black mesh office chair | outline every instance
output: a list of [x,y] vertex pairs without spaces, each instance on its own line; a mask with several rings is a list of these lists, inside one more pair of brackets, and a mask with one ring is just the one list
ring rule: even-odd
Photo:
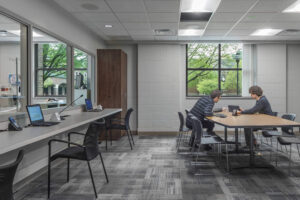
[[[200,145],[217,145],[218,149],[218,159],[220,163],[221,153],[221,145],[224,144],[225,144],[226,157],[226,168],[229,173],[229,163],[228,150],[227,143],[220,137],[216,135],[210,135],[203,131],[203,127],[201,121],[195,117],[193,116],[192,115],[193,130],[195,137],[195,139],[192,150],[194,153],[195,151],[196,144]],[[200,152],[200,148],[198,148],[198,151],[196,159],[196,163],[198,162],[199,152]]]
[[[293,130],[292,128],[286,127],[282,127],[281,130],[281,132],[275,129],[276,130],[263,130],[262,132],[262,136],[267,139],[268,138],[270,139],[271,147],[272,145],[272,137],[275,136],[292,136],[294,135]],[[296,114],[289,113],[291,114],[285,114],[281,116],[281,118],[289,120],[294,121],[296,117]]]
[[17,157],[16,161],[10,164],[2,166],[0,166],[0,200],[13,200],[13,182],[16,171],[19,164],[23,158],[24,154],[24,150],[20,150]]
[[134,146],[134,140],[131,132],[130,125],[130,118],[131,114],[134,110],[131,108],[129,109],[128,109],[126,113],[125,118],[120,120],[118,119],[113,119],[112,118],[111,123],[108,124],[106,128],[110,131],[110,136],[111,134],[111,130],[125,130],[128,137],[129,143],[132,151],[132,147],[131,140]]
[[[67,158],[68,160],[67,175],[67,181],[69,181],[69,165],[70,159],[73,159],[87,161],[88,166],[92,182],[95,195],[96,199],[97,198],[97,194],[93,177],[92,171],[90,165],[90,161],[97,157],[99,155],[101,160],[107,183],[109,182],[106,171],[101,153],[98,146],[98,140],[99,126],[104,126],[106,122],[92,122],[89,126],[87,130],[86,134],[72,132],[68,134],[69,141],[62,140],[58,139],[53,139],[48,142],[49,147],[48,176],[48,199],[50,196],[50,186],[51,166],[51,162],[57,159],[58,158]],[[65,149],[53,155],[51,155],[51,146],[52,142],[60,142],[68,144],[68,148]],[[84,135],[84,140],[82,145],[70,141],[70,135],[73,134]]]
[[178,133],[176,146],[178,150],[179,150],[181,142],[184,136],[184,134],[187,134],[190,130],[189,128],[185,127],[185,122],[183,114],[180,112],[178,112],[179,120],[180,122],[179,127],[179,131]]

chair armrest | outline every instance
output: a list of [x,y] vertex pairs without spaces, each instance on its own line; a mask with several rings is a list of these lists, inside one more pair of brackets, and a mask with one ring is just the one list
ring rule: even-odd
[[51,146],[51,143],[54,142],[59,142],[64,143],[70,145],[71,145],[71,144],[79,147],[86,148],[84,146],[77,143],[67,141],[59,139],[51,139],[50,141],[49,139],[48,145]]

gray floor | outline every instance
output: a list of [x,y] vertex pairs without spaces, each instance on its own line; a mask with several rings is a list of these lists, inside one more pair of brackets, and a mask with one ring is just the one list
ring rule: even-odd
[[[104,200],[176,200],[227,199],[244,200],[265,199],[269,200],[300,199],[300,168],[299,164],[294,164],[291,177],[287,175],[287,169],[288,163],[286,157],[280,156],[280,164],[278,168],[270,169],[250,169],[234,170],[229,174],[226,173],[223,167],[217,167],[213,161],[212,153],[204,154],[200,157],[200,161],[212,161],[198,166],[191,166],[192,156],[184,154],[185,149],[182,154],[177,154],[175,146],[175,137],[135,137],[136,144],[133,151],[130,150],[128,143],[125,137],[118,141],[113,143],[107,152],[101,147],[110,182],[106,184],[100,160],[96,160],[92,162],[92,168],[98,193],[98,199]],[[71,164],[71,179],[69,183],[66,183],[66,163],[62,163],[53,169],[51,189],[51,199],[60,200],[80,200],[95,199],[86,163],[74,161]],[[47,174],[44,174],[20,190],[16,192],[15,196],[16,200],[35,200],[46,199],[47,187]],[[247,165],[248,161],[248,155],[230,155],[231,166],[238,166]],[[269,158],[269,153],[265,151],[261,150],[262,156],[257,156],[257,163],[265,163]]]

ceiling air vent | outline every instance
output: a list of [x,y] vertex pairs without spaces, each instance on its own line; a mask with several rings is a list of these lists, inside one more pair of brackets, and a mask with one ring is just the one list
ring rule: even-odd
[[154,31],[156,36],[170,36],[175,35],[175,32],[173,30],[167,29],[155,29]]

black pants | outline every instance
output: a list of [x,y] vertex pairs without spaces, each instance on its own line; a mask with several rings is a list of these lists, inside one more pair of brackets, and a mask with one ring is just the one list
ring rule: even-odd
[[[246,145],[249,146],[250,146],[251,141],[251,129],[249,128],[245,128],[244,130]],[[256,139],[253,133],[254,132],[252,132],[253,144],[254,144]],[[259,129],[253,129],[252,131],[256,131],[261,130]]]
[[[214,123],[207,120],[201,120],[202,126],[202,127],[207,129],[207,132],[212,132],[214,128],[215,124]],[[193,145],[195,138],[194,132],[193,131],[191,137],[190,141],[190,145],[193,146]],[[190,129],[192,129],[192,126],[190,124],[186,123],[186,126]],[[197,135],[197,138],[202,137],[199,135]]]

